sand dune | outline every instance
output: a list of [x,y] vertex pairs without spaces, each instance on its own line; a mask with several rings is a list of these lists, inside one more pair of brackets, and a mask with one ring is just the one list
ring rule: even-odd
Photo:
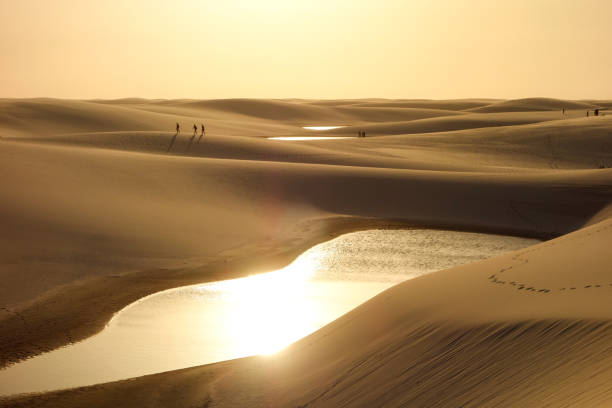
[[496,102],[489,105],[473,108],[469,111],[487,113],[500,112],[513,112],[536,111],[559,111],[565,108],[567,110],[584,110],[597,108],[599,105],[584,102],[563,100],[548,98],[526,98],[520,99]]
[[[149,101],[142,102],[134,101],[129,102],[132,106],[152,110],[162,107],[166,110],[174,108],[174,112],[184,111],[190,111],[194,113],[213,112],[217,115],[221,113],[234,115],[238,114],[262,120],[273,120],[288,123],[304,124],[325,122],[332,124],[348,124],[356,122],[378,122],[408,120],[462,114],[462,112],[450,109],[401,106],[380,106],[376,104],[369,106],[353,102],[340,103],[314,104],[305,101],[279,100],[227,99],[200,101],[186,100],[153,102]],[[124,99],[117,103],[124,104]]]
[[173,120],[144,112],[135,112],[131,109],[118,105],[106,105],[83,101],[72,101],[48,99],[33,99],[31,100],[5,100],[0,103],[0,130],[7,136],[20,136],[26,134],[34,134],[38,136],[92,130],[100,131],[156,129],[171,124]]
[[561,118],[560,113],[554,112],[519,112],[517,113],[469,114],[437,117],[399,122],[390,122],[379,124],[370,124],[365,126],[340,128],[328,131],[329,134],[350,134],[357,131],[357,128],[366,130],[369,136],[443,132],[466,129],[474,129],[488,127],[509,126],[555,120]]
[[292,100],[299,103],[305,103],[310,105],[319,106],[344,106],[359,105],[365,101],[358,99],[334,99],[316,100],[296,99]]
[[437,109],[459,111],[485,106],[498,101],[489,99],[457,99],[455,100],[446,100],[442,101],[434,100],[410,100],[388,101],[383,101],[359,103],[355,106],[366,107],[384,107],[407,108],[416,108]]
[[[190,136],[177,137],[170,154],[174,155],[268,161],[372,167],[439,170],[477,171],[483,168],[456,161],[452,162],[434,155],[414,155],[409,159],[374,154],[344,151],[344,145],[311,146],[307,143],[284,142],[231,136],[208,136],[201,143],[197,143],[197,138],[190,144]],[[174,135],[167,133],[139,132],[104,132],[102,133],[81,133],[62,136],[52,136],[41,138],[22,138],[19,140],[58,144],[155,153],[166,153]],[[490,171],[508,171],[508,169],[491,166]]]
[[461,112],[439,109],[413,108],[383,107],[373,107],[351,106],[337,108],[337,110],[348,115],[353,119],[352,124],[356,121],[365,122],[383,122],[406,121],[447,116],[453,116],[462,114]]
[[[442,158],[447,163],[478,163],[482,166],[489,166],[490,172],[494,165],[512,169],[559,168],[587,168],[612,167],[610,156],[612,149],[612,141],[609,136],[612,131],[612,117],[582,118],[555,120],[524,125],[479,128],[437,133],[398,135],[364,140],[342,141],[344,150],[354,152],[375,152],[408,159],[417,154],[425,156],[435,163],[435,157]],[[324,147],[323,142],[309,142]]]
[[[275,356],[250,358],[144,377],[138,379],[8,401],[16,406],[131,406],[135,405],[184,407],[211,403],[218,406],[413,406],[606,406],[612,397],[609,346],[610,329],[609,284],[607,244],[612,237],[612,222],[608,220],[567,236],[521,251],[486,261],[437,273],[396,286]],[[551,268],[556,273],[542,274],[542,268]],[[582,274],[584,264],[589,264],[587,275]],[[155,386],[155,394],[145,392]]]
[[344,100],[325,100],[319,101],[303,100],[299,100],[299,102],[307,103],[320,106],[340,106],[363,107],[368,107],[381,108],[385,107],[392,108],[410,108],[431,109],[459,111],[477,107],[485,106],[498,101],[493,99],[460,99],[450,100],[406,99],[395,100],[383,99],[376,99]]
[[133,131],[153,130],[158,131],[174,131],[176,122],[181,123],[183,133],[191,134],[193,124],[206,123],[210,133],[258,135],[285,135],[289,132],[299,132],[300,128],[283,126],[275,122],[268,122],[241,120],[236,124],[237,114],[219,117],[210,111],[202,111],[160,106],[155,103],[139,103],[116,101],[111,102],[75,101],[48,99],[32,99],[28,100],[8,100],[0,101],[0,136],[9,137],[32,136],[36,137],[84,132]]
[[[277,100],[256,100],[242,99],[199,101],[187,100],[165,100],[149,101],[132,98],[112,101],[74,101],[47,99],[0,100],[0,135],[11,137],[30,135],[35,137],[80,132],[128,131],[173,131],[175,122],[183,124],[183,133],[190,134],[193,123],[199,124],[205,122],[212,133],[220,135],[264,136],[285,136],[305,133],[301,126],[314,125],[356,125],[369,131],[370,136],[413,133],[424,133],[523,124],[559,119],[561,115],[548,108],[537,109],[538,105],[530,105],[528,112],[506,112],[486,114],[466,113],[459,110],[463,101],[441,101],[421,104],[404,102],[396,106],[388,102],[381,102],[382,107],[372,103],[335,106],[317,105]],[[350,127],[343,130],[356,133],[356,129]],[[328,132],[329,134],[342,133],[342,129]],[[576,102],[567,102],[568,107],[572,104],[585,104]]]
[[329,120],[335,120],[341,122],[347,118],[344,115],[337,113],[330,109],[309,105],[284,101],[270,100],[240,99],[227,99],[223,100],[195,101],[187,101],[180,104],[183,107],[218,110],[247,116],[251,116],[263,119],[282,121],[311,121],[319,119],[323,117]]
[[[373,406],[516,406],[554,406],[605,405],[611,398],[612,389],[605,385],[610,375],[611,360],[605,349],[610,331],[608,301],[610,286],[606,267],[611,260],[605,248],[612,235],[612,222],[608,221],[563,238],[493,260],[451,270],[396,286],[274,358],[237,361],[220,375],[208,397],[225,406],[266,406],[272,398],[277,406]],[[577,272],[586,262],[590,266],[586,275]],[[555,274],[541,275],[542,268],[554,268]],[[567,250],[575,245],[582,246],[579,251]],[[339,355],[336,350],[351,350]]]
[[612,108],[612,100],[583,100],[585,101],[580,101],[582,102],[593,105],[598,106],[605,108],[610,109]]
[[[481,171],[484,167],[456,160],[451,161],[423,151],[408,157],[374,154],[366,148],[351,152],[349,141],[323,141],[317,144],[310,142],[276,141],[253,137],[223,136],[208,136],[198,143],[198,136],[192,140],[190,136],[179,136],[172,145],[172,150],[167,152],[173,140],[173,135],[169,133],[139,132],[105,132],[101,133],[84,133],[38,138],[22,138],[21,141],[42,142],[56,144],[112,149],[183,156],[298,163],[326,164],[332,165],[406,169],[473,171]],[[511,170],[490,165],[489,170],[497,172]],[[363,144],[358,141],[352,145],[359,146]]]
[[[559,104],[576,110],[599,103],[533,99],[513,101],[301,100],[150,101],[132,98],[112,101],[0,100],[0,170],[5,176],[0,201],[0,366],[87,337],[100,330],[115,311],[147,294],[177,286],[244,275],[281,267],[310,245],[347,231],[378,226],[426,226],[558,238],[518,252],[436,273],[396,286],[273,357],[254,357],[73,390],[0,399],[0,406],[297,406],[540,407],[544,406],[603,407],[612,403],[611,316],[612,169],[611,118],[560,118]],[[313,134],[300,127],[309,124],[355,124],[378,137],[304,142],[277,142],[262,137]],[[190,129],[182,131],[172,151],[166,152],[176,120],[185,126],[205,120],[210,134],[189,149]],[[321,135],[353,134],[358,126],[317,133]],[[462,111],[478,107],[480,113]]]

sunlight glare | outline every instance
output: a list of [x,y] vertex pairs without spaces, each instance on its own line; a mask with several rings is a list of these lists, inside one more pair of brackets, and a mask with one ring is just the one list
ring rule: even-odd
[[297,141],[320,140],[332,140],[345,139],[356,138],[354,137],[346,137],[348,136],[337,137],[329,136],[331,137],[319,136],[289,136],[287,137],[270,137],[267,139],[272,140],[293,141]]
[[317,315],[317,306],[312,302],[311,286],[305,284],[314,274],[319,264],[317,256],[298,258],[294,263],[283,269],[268,273],[244,278],[219,282],[201,286],[201,291],[214,292],[219,296],[223,296],[233,306],[225,310],[223,319],[234,343],[232,346],[239,355],[268,354],[275,353],[306,334],[305,330],[311,326]]
[[303,128],[307,130],[321,131],[330,130],[346,127],[347,126],[304,126]]

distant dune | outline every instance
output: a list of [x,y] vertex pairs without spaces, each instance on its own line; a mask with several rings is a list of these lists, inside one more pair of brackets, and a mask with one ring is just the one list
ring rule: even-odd
[[223,100],[195,101],[187,101],[180,104],[180,106],[193,108],[219,110],[264,119],[282,121],[310,121],[319,119],[323,117],[333,120],[342,120],[346,118],[333,110],[306,104],[296,103],[286,101],[268,100],[246,99],[225,99]]
[[[544,97],[503,101],[476,99],[442,101],[369,99],[357,100],[150,100],[131,98],[114,100],[0,99],[0,171],[4,178],[0,198],[0,367],[99,333],[115,312],[148,294],[182,285],[233,278],[280,268],[310,246],[351,230],[380,227],[433,227],[531,236],[549,240],[533,247],[480,262],[438,272],[397,285],[274,356],[246,358],[72,390],[0,398],[1,407],[201,407],[332,407],[349,406],[480,407],[609,407],[612,403],[612,251],[612,115],[586,118],[585,110],[612,105],[609,101],[563,101]],[[281,136],[353,136],[364,129],[369,137],[295,142],[266,139]],[[307,125],[343,125],[347,127],[319,132],[303,129]],[[198,144],[201,123],[207,131]],[[174,138],[177,121],[182,131]],[[199,131],[192,141],[194,123]]]
[[360,103],[355,106],[364,107],[384,107],[407,108],[440,109],[447,110],[459,111],[486,106],[493,103],[497,102],[497,100],[485,99],[458,99],[456,100],[411,100],[389,101],[385,101]]
[[527,98],[523,99],[496,102],[488,105],[470,109],[470,111],[475,112],[489,113],[496,112],[514,112],[537,111],[558,111],[563,109],[570,110],[574,110],[579,109],[584,110],[597,108],[599,105],[584,102],[560,100],[549,98]]
[[[548,112],[519,112],[514,113],[473,114],[453,115],[442,115],[425,119],[415,118],[413,120],[400,122],[392,122],[363,125],[358,127],[366,130],[370,136],[425,133],[441,132],[468,129],[526,124],[552,120],[560,118],[560,114]],[[340,134],[352,130],[357,130],[352,128],[345,128],[329,131],[330,134]]]
[[[424,134],[408,134],[376,138],[377,152],[384,152],[395,157],[404,157],[408,159],[417,150],[422,150],[423,155],[429,154],[431,161],[436,156],[445,156],[446,163],[472,163],[477,162],[482,166],[507,166],[513,170],[543,168],[596,168],[600,166],[611,167],[610,154],[612,150],[612,140],[610,136],[610,120],[591,120],[585,117],[571,119],[545,121],[522,125],[478,128],[444,132],[435,132]],[[360,152],[368,150],[361,144],[353,143],[349,146]],[[454,151],[452,156],[444,154],[450,150]],[[411,149],[401,149],[408,144]]]

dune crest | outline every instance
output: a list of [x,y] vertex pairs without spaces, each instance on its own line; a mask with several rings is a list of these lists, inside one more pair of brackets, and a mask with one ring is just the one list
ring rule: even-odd
[[535,111],[558,111],[563,109],[570,110],[585,110],[598,108],[601,105],[578,101],[571,101],[548,98],[526,98],[520,99],[496,102],[489,105],[468,109],[473,112],[489,113],[498,112],[512,112]]

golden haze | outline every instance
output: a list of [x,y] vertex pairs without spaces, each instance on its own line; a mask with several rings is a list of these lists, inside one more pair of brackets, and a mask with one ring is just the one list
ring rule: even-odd
[[1,97],[27,97],[110,98],[130,96],[166,98],[297,97],[305,98],[408,97],[434,98],[547,96],[565,98],[608,98],[612,89],[609,79],[612,57],[607,44],[612,32],[607,18],[612,14],[612,3],[606,0],[523,0],[507,2],[441,0],[434,2],[422,0],[291,0],[166,1],[160,0],[61,1],[25,0],[17,2],[1,0],[0,9],[4,22],[0,30],[0,47],[4,63],[0,65]]

